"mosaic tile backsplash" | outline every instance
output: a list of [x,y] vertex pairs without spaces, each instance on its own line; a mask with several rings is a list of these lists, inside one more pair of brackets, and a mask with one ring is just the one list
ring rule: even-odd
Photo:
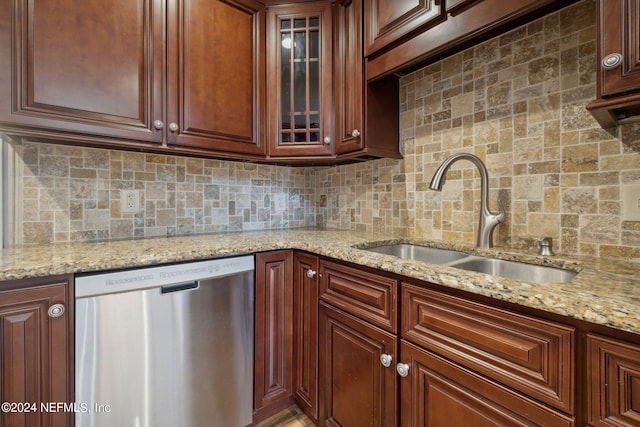
[[[499,197],[507,209],[507,221],[497,227],[493,237],[497,247],[534,248],[537,237],[552,236],[556,253],[640,258],[640,222],[622,222],[621,188],[626,183],[640,183],[640,124],[631,124],[603,130],[584,107],[596,96],[596,1],[585,0],[403,77],[400,84],[402,160],[385,159],[335,167],[294,168],[73,147],[26,142],[19,145],[23,165],[21,214],[16,217],[15,244],[26,244],[310,226],[388,232],[398,236],[441,239],[457,242],[475,243],[480,193],[480,178],[471,163],[459,162],[450,169],[442,193],[427,189],[435,169],[446,157],[458,152],[472,152],[485,161],[489,172],[491,210],[497,211]],[[142,209],[137,215],[120,213],[120,190],[140,189]]]

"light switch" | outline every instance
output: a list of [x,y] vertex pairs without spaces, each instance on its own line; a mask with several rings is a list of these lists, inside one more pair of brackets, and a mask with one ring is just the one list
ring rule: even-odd
[[640,221],[640,184],[626,184],[622,186],[622,221]]

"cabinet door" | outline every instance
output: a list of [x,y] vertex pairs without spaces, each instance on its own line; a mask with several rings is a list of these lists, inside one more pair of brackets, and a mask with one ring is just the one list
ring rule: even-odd
[[260,418],[292,403],[292,303],[293,256],[291,251],[276,251],[256,254],[255,331],[255,417]]
[[424,29],[436,24],[443,15],[442,1],[434,0],[365,0],[365,55],[369,56],[382,49],[397,42],[410,33],[420,29]]
[[600,60],[604,61],[611,54],[621,54],[621,64],[610,69],[606,69],[604,62],[600,66],[600,75],[601,97],[609,97],[616,94],[640,91],[640,5],[637,0],[599,0],[599,14]]
[[[33,427],[42,426],[66,426],[71,425],[73,413],[41,410],[40,405],[52,402],[73,402],[72,393],[71,357],[72,351],[70,335],[73,327],[69,301],[69,283],[63,280],[46,285],[0,293],[0,382],[2,402],[35,404],[36,408],[29,407],[29,411],[18,409],[0,412],[0,425]],[[57,318],[48,315],[49,308],[55,304],[62,304],[67,311]]]
[[519,426],[574,426],[574,420],[560,412],[538,405],[530,398],[512,393],[497,383],[490,382],[472,371],[459,366],[447,359],[436,354],[415,346],[403,340],[400,347],[401,363],[408,365],[408,375],[401,380],[401,424],[406,427],[435,427],[468,426],[480,427]]
[[96,140],[109,141],[113,138],[158,142],[162,140],[162,131],[153,126],[154,120],[162,119],[164,68],[163,62],[164,2],[159,0],[96,0],[92,1],[62,0],[57,1],[41,0],[26,1],[2,0],[2,13],[0,17],[0,129],[16,129],[33,136],[57,136],[76,141]]
[[332,6],[330,1],[271,6],[267,10],[267,82],[269,155],[290,157],[327,156],[332,154]]
[[334,40],[335,62],[336,71],[334,75],[335,83],[335,116],[336,130],[335,153],[340,154],[361,150],[364,146],[363,142],[364,120],[363,114],[364,108],[363,80],[364,81],[362,28],[363,10],[362,0],[354,0],[343,2],[337,2],[335,8],[335,35]]
[[396,336],[323,303],[320,303],[320,366],[321,389],[324,393],[321,403],[320,419],[329,426],[359,427],[364,426],[392,427],[397,425],[397,382],[393,362],[387,367],[382,365],[381,358],[383,354],[391,357],[391,361],[395,360],[397,344]]
[[185,0],[168,2],[168,45],[167,142],[183,149],[194,148],[231,153],[264,154],[261,145],[261,120],[264,101],[262,78],[264,71],[263,43],[264,37],[264,7],[259,2],[251,0]]
[[293,325],[294,349],[294,397],[298,405],[314,420],[318,420],[318,285],[318,257],[304,253],[296,252],[294,256],[294,283],[293,296],[294,300],[293,307],[294,314]]
[[589,424],[598,427],[621,426],[640,426],[640,345],[623,342],[593,334],[587,334],[588,390]]

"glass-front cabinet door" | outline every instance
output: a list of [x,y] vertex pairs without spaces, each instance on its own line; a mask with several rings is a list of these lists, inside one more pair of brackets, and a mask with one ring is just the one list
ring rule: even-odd
[[332,126],[332,105],[331,2],[314,2],[309,3],[272,6],[267,9],[267,82],[269,155],[275,157],[324,156],[333,155]]

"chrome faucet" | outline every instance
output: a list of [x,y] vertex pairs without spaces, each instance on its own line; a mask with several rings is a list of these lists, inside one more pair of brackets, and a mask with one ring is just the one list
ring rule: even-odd
[[431,181],[429,188],[436,191],[441,191],[445,180],[445,174],[452,164],[459,160],[465,159],[471,161],[479,170],[481,181],[481,207],[478,230],[477,243],[477,247],[482,248],[489,248],[493,247],[493,240],[492,236],[493,230],[498,224],[504,222],[506,216],[504,206],[499,198],[500,212],[494,215],[489,209],[488,178],[488,173],[486,167],[480,158],[470,153],[459,153],[451,156],[444,161],[437,169]]

